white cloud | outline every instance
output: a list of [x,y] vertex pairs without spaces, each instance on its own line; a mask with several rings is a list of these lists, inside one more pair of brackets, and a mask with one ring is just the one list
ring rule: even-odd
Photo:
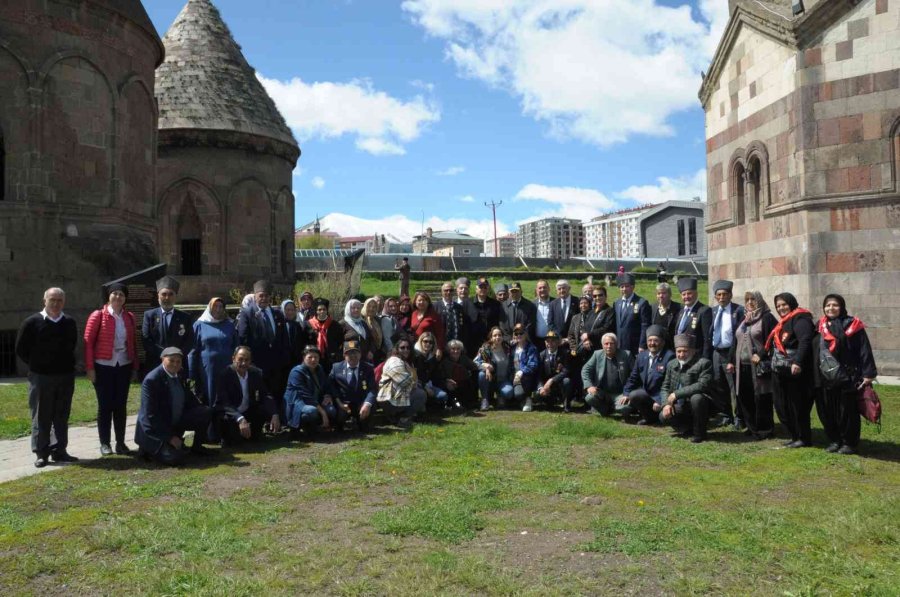
[[452,166],[440,171],[436,172],[437,175],[442,176],[454,176],[462,173],[465,171],[465,167],[461,166]]
[[337,138],[346,135],[356,137],[356,148],[377,155],[404,155],[403,145],[417,139],[430,124],[441,120],[440,110],[434,102],[420,95],[406,101],[392,97],[385,92],[374,89],[372,82],[366,79],[353,80],[347,83],[320,82],[308,83],[298,78],[282,81],[258,75],[260,81],[275,101],[279,109],[300,140]]
[[319,176],[315,176],[311,181],[312,186],[316,188],[316,189],[320,189],[324,188],[325,184],[326,184],[324,179]]
[[459,198],[460,201],[466,203],[472,203],[475,201],[474,197],[470,195],[467,195]]
[[705,202],[707,193],[706,186],[706,169],[700,169],[692,176],[686,176],[677,178],[661,177],[657,178],[658,185],[650,185],[632,186],[616,194],[616,198],[628,199],[641,203],[650,203],[655,204],[671,200],[691,201],[694,197],[699,197]]
[[[366,219],[342,213],[331,213],[321,219],[322,227],[327,228],[344,236],[359,236],[377,234],[392,235],[402,241],[408,242],[423,231],[423,221],[411,219],[407,216],[398,214],[376,219]],[[424,228],[430,227],[434,230],[456,230],[480,238],[486,238],[491,235],[487,232],[493,230],[493,223],[491,219],[478,220],[463,218],[451,218],[447,219],[432,217],[424,220]],[[498,221],[498,234],[503,235],[507,234],[514,230]]]
[[706,69],[729,16],[725,0],[700,0],[701,19],[695,21],[690,6],[668,7],[653,0],[405,0],[401,7],[429,34],[446,41],[445,54],[462,75],[507,90],[520,100],[523,113],[547,124],[550,134],[562,138],[574,138],[602,146],[623,142],[635,134],[662,136],[674,133],[669,120],[673,113],[696,106],[701,70]]
[[529,218],[531,220],[544,217],[561,217],[581,219],[589,219],[616,208],[616,204],[601,192],[593,189],[573,187],[553,187],[537,184],[528,184],[517,193],[514,199],[516,201],[536,201],[554,205],[555,209],[549,209]]

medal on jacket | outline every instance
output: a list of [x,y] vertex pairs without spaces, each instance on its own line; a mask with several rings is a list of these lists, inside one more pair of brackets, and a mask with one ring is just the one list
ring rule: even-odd
[[571,356],[573,357],[577,356],[575,355],[577,354],[575,349],[572,349],[570,352]]
[[179,330],[178,333],[179,336],[184,336],[186,332],[184,324],[180,324]]
[[638,303],[634,303],[633,308],[633,312],[634,314],[638,314],[639,312],[639,307]]
[[367,382],[364,380],[363,379],[361,386],[362,390],[367,391]]
[[698,322],[696,315],[692,315],[691,326],[692,329],[696,329],[697,325],[697,320]]
[[790,336],[790,333],[785,331],[785,332],[782,333],[782,342],[783,342],[787,341]]

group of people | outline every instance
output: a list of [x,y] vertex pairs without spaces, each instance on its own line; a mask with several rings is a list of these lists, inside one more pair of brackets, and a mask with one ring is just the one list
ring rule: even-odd
[[[712,284],[716,305],[701,304],[694,277],[677,280],[682,303],[672,301],[672,288],[665,282],[657,284],[655,305],[635,293],[635,276],[621,272],[616,279],[619,298],[609,303],[606,287],[586,284],[577,297],[567,280],[557,280],[553,297],[547,280],[538,280],[533,301],[523,297],[520,282],[491,284],[484,276],[472,283],[464,277],[443,284],[437,300],[421,289],[410,296],[350,299],[336,321],[328,300],[305,292],[274,307],[272,285],[261,279],[243,301],[235,320],[227,314],[225,298],[213,297],[197,321],[176,306],[179,282],[169,275],[156,282],[159,306],[144,313],[139,340],[136,318],[127,308],[128,287],[116,283],[107,288],[108,302],[89,316],[84,332],[84,366],[97,394],[100,453],[132,454],[124,436],[129,385],[141,369],[136,343],[141,342],[145,356],[140,409],[134,438],[140,454],[166,464],[181,464],[189,453],[207,454],[204,444],[234,445],[286,429],[296,435],[343,429],[348,423],[365,430],[379,408],[391,423],[407,428],[426,410],[458,409],[462,411],[518,408],[527,413],[540,406],[634,419],[638,425],[668,425],[694,442],[703,442],[711,425],[731,425],[760,440],[775,435],[774,411],[790,435],[789,448],[811,446],[810,415],[814,402],[829,440],[828,452],[854,453],[861,437],[855,393],[878,375],[863,322],[848,314],[843,297],[832,293],[825,297],[822,317],[816,318],[789,293],[775,295],[773,312],[759,291],[745,291],[743,305],[732,303],[732,282],[723,279]],[[77,459],[67,452],[67,425],[73,392],[78,334],[76,322],[64,313],[65,292],[52,287],[44,293],[44,309],[23,321],[15,352],[29,367],[34,466]],[[842,376],[819,374],[824,353],[840,366]],[[193,446],[186,448],[182,438],[187,430],[195,431]]]

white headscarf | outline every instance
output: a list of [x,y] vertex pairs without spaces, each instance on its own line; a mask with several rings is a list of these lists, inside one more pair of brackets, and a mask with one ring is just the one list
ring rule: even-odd
[[210,301],[206,309],[198,319],[198,321],[206,323],[219,323],[230,319],[226,311],[222,319],[216,319],[212,314],[212,306],[218,301],[222,302],[224,307],[225,301],[219,297],[213,297]]
[[351,306],[357,305],[362,309],[362,303],[356,299],[352,299],[347,302],[344,311],[344,321],[353,329],[358,333],[361,338],[365,339],[367,336],[364,323],[362,316],[354,318],[351,315]]

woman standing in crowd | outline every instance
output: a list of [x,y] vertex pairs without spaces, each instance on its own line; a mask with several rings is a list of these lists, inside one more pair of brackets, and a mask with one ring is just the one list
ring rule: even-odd
[[400,327],[397,315],[398,302],[395,298],[389,297],[384,302],[380,320],[385,355],[390,354],[393,348],[394,340],[400,334]]
[[356,340],[360,343],[360,348],[363,359],[372,362],[372,332],[362,317],[362,302],[356,299],[351,299],[345,304],[344,317],[341,323],[343,330],[345,340]]
[[105,456],[113,453],[110,443],[110,424],[114,427],[116,441],[115,454],[130,454],[132,450],[125,444],[125,433],[127,414],[127,403],[130,381],[135,377],[139,365],[137,357],[135,339],[135,319],[133,314],[124,308],[127,298],[127,286],[118,283],[108,286],[108,303],[91,314],[87,322],[84,334],[85,352],[85,364],[88,379],[93,383],[98,401],[98,430],[101,454]]
[[437,354],[440,355],[445,343],[444,327],[440,317],[433,307],[430,297],[426,292],[422,291],[415,292],[413,304],[415,308],[410,319],[410,330],[417,339],[425,332],[431,332],[435,337],[438,349]]
[[488,340],[479,350],[475,363],[480,369],[478,376],[478,383],[481,395],[480,411],[487,411],[490,407],[490,400],[496,391],[498,408],[505,408],[509,400],[513,398],[514,392],[512,383],[513,369],[509,344],[504,338],[503,332],[500,327],[493,327],[489,333]]
[[[587,331],[587,338],[583,334],[581,340],[588,352],[588,359],[594,351],[602,349],[602,339],[605,334],[616,332],[616,326],[615,311],[612,306],[607,303],[607,288],[600,286],[593,289],[592,293],[593,305],[592,316]],[[589,344],[584,344],[586,340]]]
[[397,318],[400,329],[403,333],[409,333],[410,328],[412,309],[410,298],[405,295],[400,297],[398,301]]
[[538,354],[536,347],[529,339],[525,326],[517,323],[513,330],[513,339],[515,346],[513,350],[513,378],[512,382],[514,398],[523,405],[522,412],[529,412],[533,411],[532,394],[535,389],[537,380]]
[[[570,352],[572,368],[578,375],[573,375],[572,380],[578,386],[573,388],[573,395],[580,396],[580,373],[581,369],[593,353],[588,342],[584,343],[593,320],[592,301],[592,296],[582,296],[579,300],[579,313],[574,316],[570,324],[568,338],[568,348]],[[591,293],[596,291],[592,286]]]
[[817,398],[817,412],[830,442],[825,451],[843,454],[855,454],[859,443],[861,427],[857,403],[859,389],[872,383],[878,375],[872,350],[863,322],[847,313],[845,299],[839,294],[828,294],[823,301],[824,316],[819,320],[818,327],[822,344],[821,350],[828,350],[840,364],[847,377],[842,383],[832,383],[829,387],[823,379],[823,389]]
[[368,299],[363,303],[362,310],[362,317],[368,328],[371,335],[370,349],[373,355],[372,364],[377,364],[381,362],[385,359],[386,353],[384,346],[384,340],[379,313],[378,299],[374,297]]
[[218,375],[231,364],[233,353],[237,345],[237,334],[234,322],[228,317],[224,300],[216,296],[209,303],[205,311],[193,325],[194,337],[194,345],[188,356],[188,370],[190,378],[195,382],[196,391],[202,395],[202,400],[211,408],[214,404]]
[[379,385],[377,400],[391,420],[401,427],[408,428],[412,425],[412,420],[415,415],[425,411],[426,394],[417,382],[416,368],[412,362],[412,344],[409,338],[405,336],[399,339],[395,345],[391,355],[383,365]]
[[768,337],[765,346],[765,351],[772,355],[773,379],[773,394],[776,411],[781,422],[789,431],[792,439],[784,445],[791,448],[808,447],[812,445],[810,415],[813,402],[813,351],[812,342],[816,327],[808,310],[799,307],[798,301],[792,294],[785,292],[775,296],[774,305],[780,319]]
[[437,346],[434,334],[430,332],[424,332],[415,343],[414,348],[413,361],[417,374],[418,381],[425,393],[429,403],[434,403],[442,409],[447,403],[447,393],[440,388],[435,386],[435,382],[439,364]]
[[751,434],[758,440],[770,438],[774,433],[771,362],[765,348],[765,342],[778,322],[759,291],[754,290],[745,292],[745,319],[739,326],[735,333],[736,349],[735,376],[735,386],[737,397],[747,425],[747,433]]
[[317,298],[314,302],[315,316],[309,322],[311,329],[310,340],[319,350],[322,367],[329,370],[333,364],[343,360],[343,345],[344,335],[343,328],[333,320],[329,313],[330,302],[324,298]]

